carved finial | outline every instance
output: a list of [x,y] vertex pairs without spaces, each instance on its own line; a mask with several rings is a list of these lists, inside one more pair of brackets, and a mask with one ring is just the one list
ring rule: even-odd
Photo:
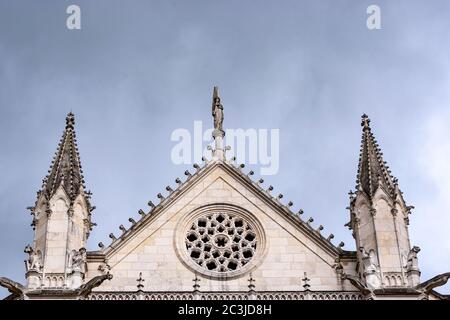
[[320,230],[321,231],[325,228],[321,225],[320,225],[317,230],[320,234]]
[[361,120],[361,126],[362,126],[364,130],[370,130],[370,121],[369,117],[365,114],[363,114]]
[[175,181],[180,187],[182,184],[182,183],[181,179],[177,177],[175,180]]
[[287,205],[288,207],[292,207],[293,206],[293,202],[291,201],[289,201]]
[[133,224],[131,225],[135,225],[136,223],[136,221],[132,218],[131,217],[127,220],[131,223]]
[[307,223],[308,225],[312,223],[314,220],[311,216],[307,221]]
[[150,206],[152,210],[155,208],[155,204],[151,201],[148,201],[148,206]]
[[157,196],[162,202],[165,198],[161,193],[158,193]]
[[198,277],[196,273],[195,276],[193,280],[194,284],[193,286],[194,290],[194,292],[198,292],[200,288],[199,282],[201,281]]
[[37,224],[37,221],[39,221],[35,218],[33,218],[32,223],[29,225],[33,227],[33,229],[34,231]]
[[192,175],[187,169],[184,173],[189,179]]
[[27,244],[24,249],[24,253],[32,253],[34,251],[30,244]]
[[330,234],[327,238],[327,241],[332,241],[330,240],[334,238],[334,234]]
[[353,200],[355,195],[355,194],[351,189],[348,193],[350,201],[351,200]]
[[104,249],[105,246],[104,245],[102,242],[99,242],[98,245],[101,249]]
[[173,193],[174,190],[169,186],[166,186],[166,191],[167,191],[171,193]]
[[117,239],[113,233],[110,233],[109,236],[113,241],[117,240]]
[[394,177],[393,180],[394,186],[398,186],[398,178]]
[[260,184],[263,184],[264,182],[264,178],[263,180],[262,178],[258,180],[259,185]]
[[121,233],[125,233],[127,231],[125,227],[121,224],[119,227],[119,229],[123,232]]
[[145,281],[142,277],[142,272],[139,273],[139,278],[135,280],[139,283],[137,285],[138,291],[144,291],[142,290],[144,287],[143,281],[144,283]]
[[303,209],[299,209],[298,214],[298,215],[302,215],[304,212],[304,210]]
[[255,283],[254,285],[255,279],[253,279],[252,274],[253,273],[249,273],[249,277],[248,282],[249,282],[248,289],[249,287],[249,292],[254,292],[255,290]]
[[304,277],[305,278],[301,279],[304,284],[303,285],[303,289],[304,287],[305,291],[309,291],[310,286],[309,282],[310,280],[307,276],[307,272],[304,272]]
[[200,166],[196,163],[194,163],[193,166],[196,170],[198,172],[200,170]]
[[146,213],[141,209],[139,209],[138,213],[140,213],[138,214],[142,216],[140,217],[145,217],[146,215]]
[[75,124],[75,118],[73,113],[71,112],[70,111],[67,115],[66,120],[66,129],[73,129]]
[[274,190],[272,189],[274,189],[272,185],[270,185],[267,190],[269,192]]
[[339,249],[342,249],[344,247],[345,243],[341,241],[338,246]]

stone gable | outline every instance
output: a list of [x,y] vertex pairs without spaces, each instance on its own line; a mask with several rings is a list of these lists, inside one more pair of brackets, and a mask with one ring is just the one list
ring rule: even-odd
[[[311,281],[309,283],[314,290],[342,290],[346,288],[352,290],[352,286],[341,281],[334,268],[337,255],[321,245],[310,232],[307,233],[287,218],[284,212],[280,212],[268,203],[264,196],[246,187],[241,178],[222,165],[212,164],[213,168],[205,168],[208,172],[191,186],[181,195],[138,229],[131,233],[116,247],[110,247],[104,250],[114,278],[98,287],[98,291],[134,291],[139,273],[146,279],[145,290],[156,291],[192,291],[193,270],[188,267],[178,251],[185,248],[177,248],[177,226],[182,219],[198,208],[219,203],[228,204],[244,209],[252,214],[262,226],[266,250],[253,257],[255,266],[250,271],[255,279],[258,290],[273,291],[299,290],[303,284],[301,280],[306,272]],[[201,289],[211,291],[247,291],[249,273],[247,273],[230,280],[224,281],[201,276]],[[96,267],[88,267],[90,277],[95,276]],[[347,265],[349,270],[355,267]]]

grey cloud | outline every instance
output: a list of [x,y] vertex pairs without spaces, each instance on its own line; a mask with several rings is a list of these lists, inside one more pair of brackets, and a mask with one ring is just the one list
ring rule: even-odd
[[[70,31],[65,28],[65,8],[74,1],[2,1],[0,5],[0,170],[0,251],[2,258],[0,274],[23,282],[23,247],[32,240],[31,219],[24,208],[33,203],[63,129],[65,114],[72,109],[76,115],[78,139],[87,185],[94,193],[96,227],[89,242],[90,250],[125,222],[186,168],[170,162],[170,133],[177,128],[192,128],[194,119],[209,122],[212,85],[219,85],[225,109],[225,128],[281,128],[280,174],[265,179],[299,207],[352,248],[353,240],[344,225],[347,221],[347,191],[354,186],[360,139],[359,117],[365,111],[371,116],[374,131],[408,202],[416,205],[410,231],[414,244],[421,246],[420,260],[423,280],[447,270],[450,260],[439,252],[450,248],[446,226],[437,221],[449,215],[449,203],[435,200],[440,206],[429,209],[426,204],[442,188],[424,164],[446,153],[423,154],[423,141],[431,118],[442,117],[448,123],[450,55],[448,1],[376,1],[382,9],[382,30],[370,31],[365,27],[366,7],[374,1],[145,1],[75,1],[82,8],[82,31]],[[428,223],[433,231],[434,245],[422,226]]]

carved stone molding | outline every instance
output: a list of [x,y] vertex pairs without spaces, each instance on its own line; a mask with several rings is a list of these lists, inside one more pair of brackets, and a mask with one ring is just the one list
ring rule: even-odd
[[[255,300],[363,300],[364,296],[359,292],[347,291],[349,292],[329,291],[310,291],[306,292],[302,291],[260,291],[253,294]],[[196,295],[192,292],[143,292],[143,300],[194,300]],[[197,298],[200,300],[249,300],[250,296],[248,292],[199,292]],[[138,293],[136,292],[93,292],[85,299],[90,300],[139,300]]]

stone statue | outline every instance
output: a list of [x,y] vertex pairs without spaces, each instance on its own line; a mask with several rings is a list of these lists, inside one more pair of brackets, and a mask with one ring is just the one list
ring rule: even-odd
[[366,282],[367,287],[374,289],[380,287],[381,283],[379,268],[377,262],[375,251],[370,249],[368,253],[362,246],[359,249],[361,253],[363,266],[364,270],[364,275]]
[[111,268],[109,264],[108,265],[108,261],[106,258],[105,261],[101,263],[98,267],[98,269],[101,273],[105,274],[109,273],[109,272]]
[[362,256],[362,259],[364,267],[364,272],[374,272],[378,270],[375,253],[373,250],[369,250],[369,252],[365,252],[367,251],[362,247],[360,247],[360,251]]
[[418,260],[417,255],[419,251],[420,253],[420,249],[418,246],[414,246],[410,251],[407,258],[407,264],[406,266],[407,270],[417,270],[419,269],[418,264]]
[[342,275],[343,273],[343,266],[339,257],[335,258],[335,264],[332,266],[335,270],[338,275]]
[[26,265],[27,271],[41,271],[42,267],[41,258],[41,252],[38,250],[36,253],[30,245],[26,245],[24,252],[28,254],[29,256],[28,260],[26,260]]
[[78,272],[85,273],[86,269],[85,267],[86,263],[86,249],[81,247],[78,251],[74,250],[70,253],[69,258],[69,269],[74,272]]
[[214,121],[214,130],[217,131],[223,131],[223,127],[222,126],[224,117],[223,108],[222,104],[220,102],[220,98],[218,95],[217,87],[214,87],[213,99],[212,110],[212,114]]

